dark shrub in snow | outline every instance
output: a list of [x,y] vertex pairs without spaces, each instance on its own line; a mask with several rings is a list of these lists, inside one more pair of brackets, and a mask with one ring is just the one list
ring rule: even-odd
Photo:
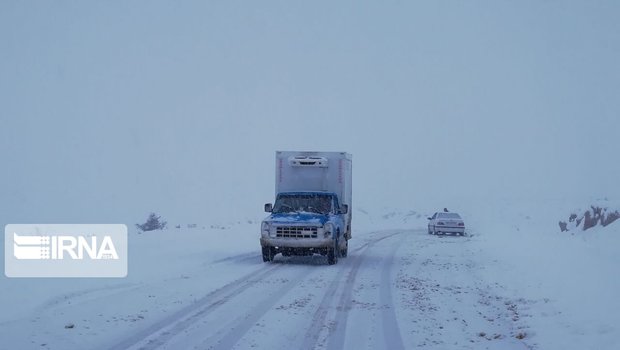
[[167,224],[167,222],[162,220],[160,215],[159,216],[154,213],[150,213],[148,218],[146,222],[142,224],[136,224],[136,226],[139,230],[144,231],[162,230],[166,228]]

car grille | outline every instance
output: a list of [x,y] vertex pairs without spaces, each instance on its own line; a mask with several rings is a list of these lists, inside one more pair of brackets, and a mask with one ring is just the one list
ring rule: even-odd
[[299,238],[317,238],[318,232],[318,227],[302,226],[278,226],[276,229],[276,237]]

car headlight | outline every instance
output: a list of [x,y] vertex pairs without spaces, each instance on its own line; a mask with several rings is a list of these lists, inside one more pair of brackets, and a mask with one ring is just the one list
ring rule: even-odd
[[266,222],[262,222],[261,229],[261,234],[264,236],[268,236],[270,231],[271,226],[270,223]]
[[333,232],[334,227],[333,224],[329,223],[328,223],[324,225],[324,236],[327,237],[331,236],[331,235]]

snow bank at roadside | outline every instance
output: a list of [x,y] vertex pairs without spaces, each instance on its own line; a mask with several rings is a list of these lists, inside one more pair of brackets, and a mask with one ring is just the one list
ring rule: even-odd
[[620,245],[620,224],[615,222],[606,227],[596,227],[587,231],[569,233],[560,231],[558,220],[567,217],[578,208],[596,205],[619,208],[618,201],[594,200],[520,201],[505,202],[498,205],[480,205],[468,209],[472,232],[479,236],[478,243],[482,251],[491,255],[496,264],[489,264],[485,270],[486,278],[495,280],[504,288],[508,296],[526,301],[533,340],[542,349],[554,348],[573,349],[595,348],[600,349],[613,349],[620,345],[620,303],[616,293],[620,288],[620,282],[617,278],[617,271],[620,266],[620,256],[617,252]]
[[[161,231],[150,231],[141,234],[130,228],[128,240],[129,246],[128,277],[120,279],[96,278],[89,279],[67,278],[25,279],[0,277],[0,338],[4,340],[0,347],[17,348],[101,348],[102,344],[112,345],[133,329],[139,329],[157,321],[174,310],[237,278],[249,268],[261,265],[257,232],[258,224],[254,222],[243,221],[224,225],[220,224],[192,229],[182,228],[171,228]],[[239,263],[227,266],[224,271],[219,270],[220,262],[234,260]]]

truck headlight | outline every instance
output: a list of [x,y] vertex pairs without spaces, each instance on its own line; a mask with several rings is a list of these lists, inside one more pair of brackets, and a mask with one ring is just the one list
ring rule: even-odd
[[331,236],[334,228],[333,224],[329,223],[328,223],[324,225],[324,235],[326,238]]
[[262,222],[261,228],[261,232],[262,236],[268,236],[270,231],[271,226],[270,223],[266,222]]

